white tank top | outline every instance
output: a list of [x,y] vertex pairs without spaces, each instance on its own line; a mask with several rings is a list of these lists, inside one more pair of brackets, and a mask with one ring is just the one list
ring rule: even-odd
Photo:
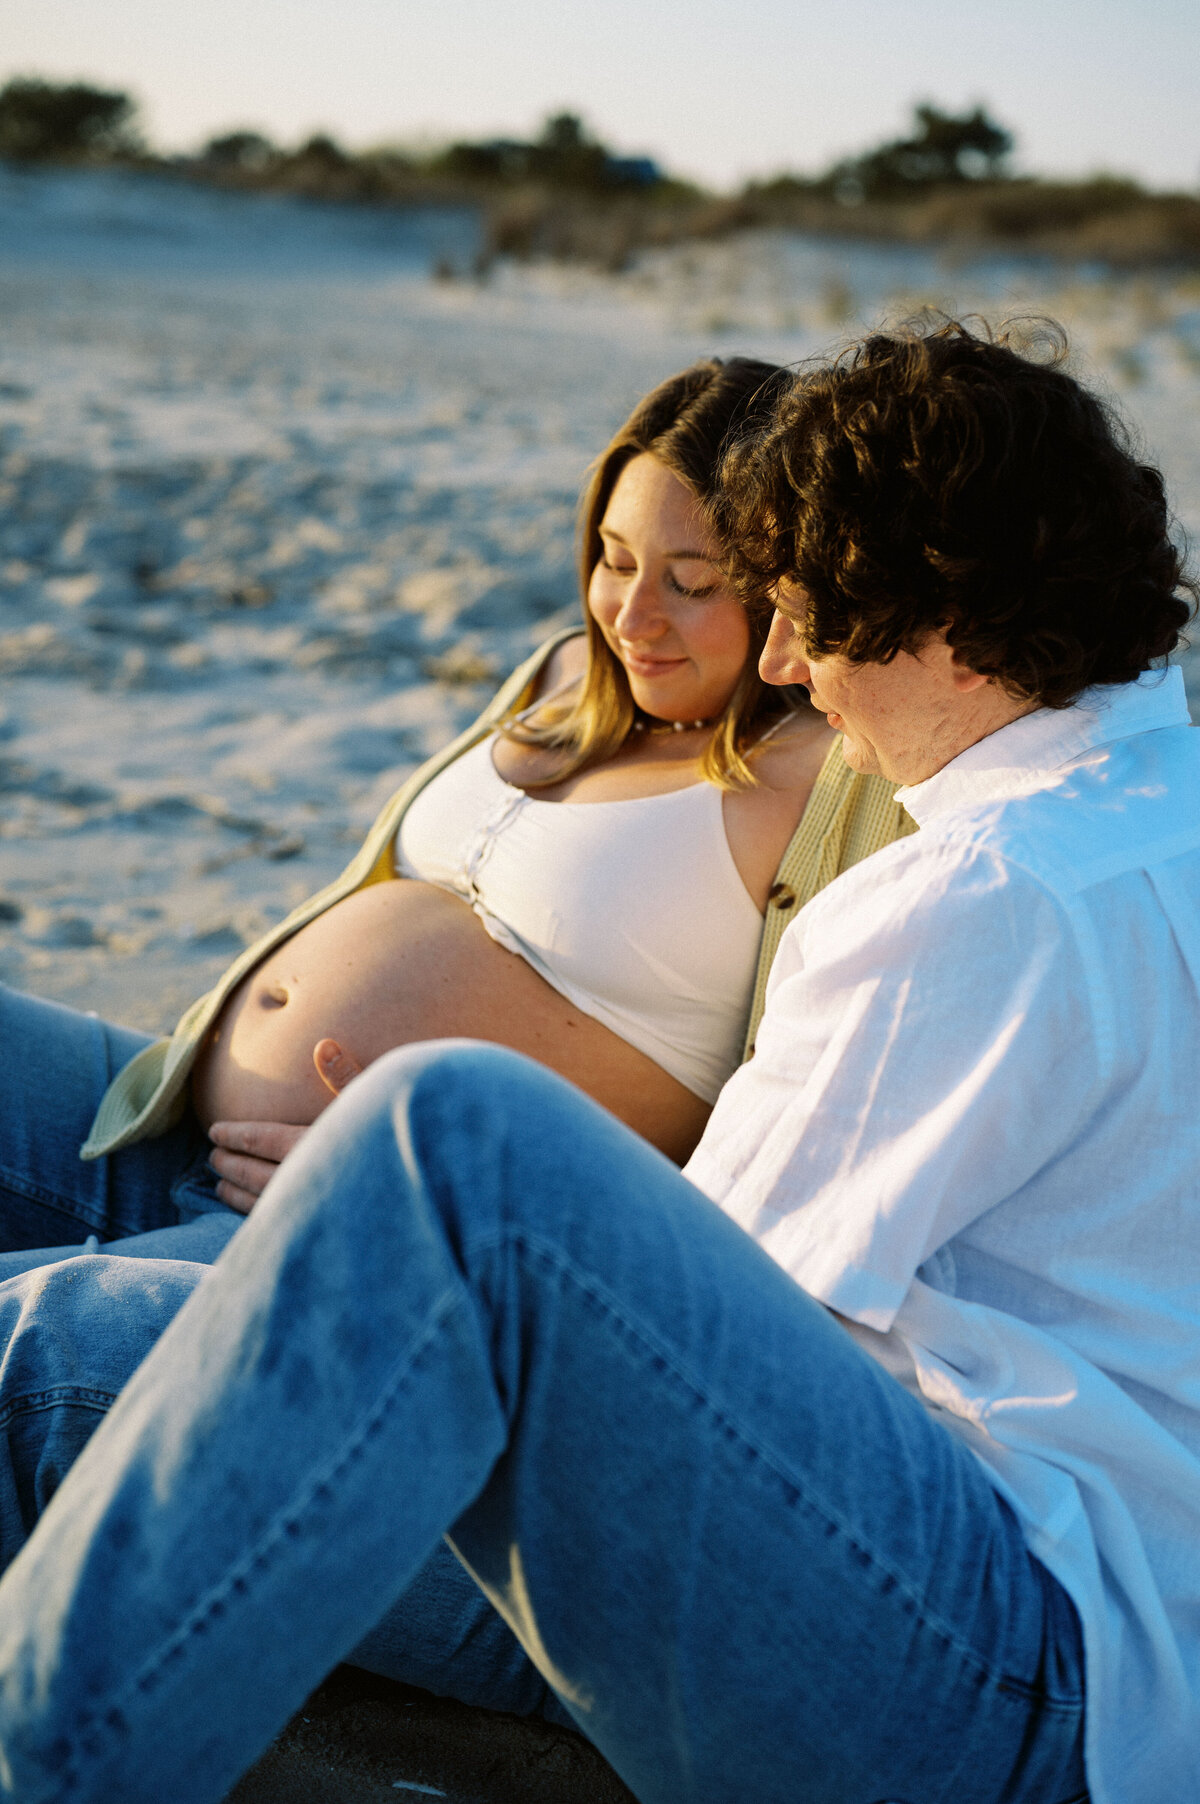
[[724,830],[721,791],[706,782],[657,796],[605,802],[548,802],[507,783],[495,771],[491,738],[473,747],[430,782],[411,803],[396,834],[397,873],[436,884],[465,898],[493,939],[521,956],[563,996],[653,1059],[694,1093],[711,1103],[739,1061],[763,922],[736,869]]

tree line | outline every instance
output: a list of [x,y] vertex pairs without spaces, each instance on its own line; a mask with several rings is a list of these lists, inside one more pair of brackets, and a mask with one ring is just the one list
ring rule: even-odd
[[790,172],[749,182],[737,195],[715,195],[671,174],[650,157],[622,155],[596,137],[575,112],[554,113],[534,137],[461,140],[422,153],[390,146],[353,153],[324,133],[288,148],[249,128],[219,133],[192,155],[165,158],[148,147],[129,93],[21,76],[0,88],[0,157],[29,164],[126,165],[231,187],[262,189],[316,199],[400,205],[461,201],[479,208],[485,224],[481,271],[498,255],[579,259],[618,269],[645,246],[769,227],[933,243],[999,244],[1118,263],[1200,263],[1200,200],[1192,195],[1151,193],[1133,179],[1110,176],[1056,182],[1013,172],[1014,134],[980,105],[956,114],[927,101],[913,108],[911,128],[813,174]]
[[[241,129],[213,136],[190,161],[228,172],[260,177],[289,163],[305,162],[333,174],[383,155],[415,172],[473,185],[507,188],[534,183],[595,193],[689,186],[666,174],[653,158],[618,154],[593,136],[578,115],[564,111],[547,118],[538,137],[456,141],[420,157],[398,150],[354,156],[326,134],[314,135],[293,150],[281,148],[257,130]],[[1014,144],[1013,135],[979,108],[959,116],[925,103],[915,108],[913,134],[875,147],[810,179],[790,177],[815,192],[828,192],[848,204],[978,179],[1001,180]],[[27,77],[11,79],[0,91],[0,156],[22,161],[78,162],[145,160],[150,154],[137,120],[137,105],[128,93]]]

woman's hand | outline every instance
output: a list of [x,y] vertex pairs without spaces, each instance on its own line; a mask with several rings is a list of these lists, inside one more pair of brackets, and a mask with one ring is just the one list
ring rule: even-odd
[[291,1151],[307,1131],[305,1126],[278,1123],[217,1121],[210,1126],[209,1135],[214,1145],[208,1161],[221,1180],[216,1187],[216,1194],[224,1204],[244,1214],[249,1213],[287,1153]]
[[[306,1126],[282,1123],[215,1121],[208,1131],[214,1147],[208,1161],[220,1178],[215,1192],[223,1203],[244,1214],[249,1213],[284,1158],[307,1132]],[[324,1084],[335,1097],[363,1069],[349,1052],[331,1038],[325,1038],[315,1046],[312,1060]]]

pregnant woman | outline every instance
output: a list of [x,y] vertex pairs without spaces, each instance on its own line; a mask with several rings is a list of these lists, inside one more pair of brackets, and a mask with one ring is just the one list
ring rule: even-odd
[[54,1006],[4,993],[0,1013],[8,1056],[0,1171],[4,1239],[0,1275],[64,1255],[88,1232],[119,1251],[211,1258],[237,1221],[219,1204],[248,1209],[279,1159],[349,1078],[396,1044],[463,1035],[515,1047],[569,1078],[679,1163],[689,1155],[720,1087],[747,1051],[771,953],[794,908],[855,860],[911,829],[883,780],[851,774],[826,723],[799,694],[765,686],[756,672],[763,630],[729,588],[708,513],[724,444],[747,429],[781,372],[766,363],[705,361],[662,384],[641,403],[597,463],[583,503],[584,631],[559,635],[516,672],[478,722],[397,792],[345,873],[244,954],[166,1039],[154,1042]]

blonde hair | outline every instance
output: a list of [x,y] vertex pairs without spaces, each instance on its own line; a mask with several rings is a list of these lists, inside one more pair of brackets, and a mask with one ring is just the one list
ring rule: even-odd
[[[602,551],[599,529],[620,473],[636,456],[649,453],[681,479],[708,513],[716,496],[721,459],[729,445],[746,434],[758,412],[765,412],[788,373],[778,366],[746,358],[704,360],[663,382],[641,401],[594,464],[580,503],[580,577],[588,646],[587,668],[574,696],[509,715],[499,730],[510,739],[564,754],[551,775],[537,781],[554,784],[584,767],[613,758],[636,728],[638,714],[623,665],[607,643],[586,603],[591,578]],[[767,630],[766,610],[749,610],[750,644],[747,660],[699,762],[704,779],[722,788],[744,789],[757,783],[750,759],[766,728],[808,701],[805,691],[765,685],[756,668]]]

